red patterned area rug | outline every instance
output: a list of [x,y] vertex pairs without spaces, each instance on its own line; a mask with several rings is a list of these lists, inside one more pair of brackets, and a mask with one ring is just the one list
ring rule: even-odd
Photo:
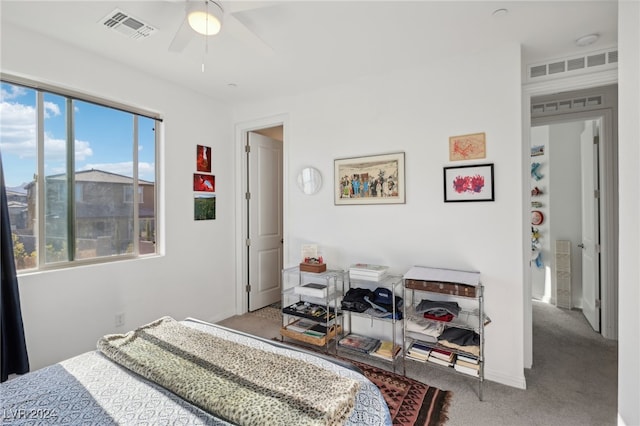
[[352,360],[341,358],[357,366],[369,380],[373,382],[381,391],[388,405],[394,425],[437,426],[443,425],[448,420],[447,411],[452,395],[451,391],[444,391],[409,378],[372,366]]
[[[338,356],[319,352],[320,353],[352,364],[359,368],[366,377],[379,388],[389,408],[393,425],[404,426],[443,426],[448,419],[447,412],[452,396],[452,392],[433,387],[407,377],[364,363]],[[288,342],[284,344],[316,352],[313,348]],[[277,341],[281,343],[280,339],[274,338]]]

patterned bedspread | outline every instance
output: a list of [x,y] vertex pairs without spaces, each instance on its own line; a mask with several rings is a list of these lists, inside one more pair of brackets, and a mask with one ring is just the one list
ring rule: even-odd
[[208,412],[243,426],[262,426],[266,424],[278,424],[303,426],[342,425],[352,409],[359,383],[303,361],[239,344],[183,325],[168,316],[128,333],[108,335],[99,340],[98,347],[107,357],[148,379],[157,383]]
[[[14,425],[53,424],[129,424],[133,425],[142,424],[227,425],[231,423],[212,415],[189,403],[172,392],[148,380],[113,362],[96,350],[3,383],[0,387],[0,424]],[[355,397],[355,405],[345,425],[390,425],[390,416],[383,398],[377,387],[359,373],[308,353],[293,350],[272,344],[268,341],[196,320],[186,320],[181,323],[190,328],[206,332],[240,344],[307,362],[343,377],[347,377],[359,382],[359,389]]]

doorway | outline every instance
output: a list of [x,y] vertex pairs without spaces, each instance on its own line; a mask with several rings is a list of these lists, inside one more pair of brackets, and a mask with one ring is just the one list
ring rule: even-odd
[[532,249],[537,248],[537,254],[532,250],[531,273],[531,297],[565,308],[581,310],[595,331],[610,339],[617,338],[617,131],[616,126],[617,86],[613,85],[531,98],[531,210],[538,213],[536,224],[532,223]]
[[281,137],[277,138],[282,126],[280,126],[275,128],[261,129],[248,133],[245,152],[248,172],[246,190],[246,198],[248,215],[247,230],[248,269],[247,302],[249,311],[258,310],[281,299],[281,274],[283,262],[283,205],[282,201],[283,181],[283,146]]
[[[576,117],[546,124],[533,123],[531,132],[532,152],[532,182],[532,244],[537,255],[531,265],[532,298],[568,309],[580,309],[595,331],[600,332],[600,303],[601,281],[599,272],[600,262],[600,237],[598,183],[599,168],[598,155],[603,116],[580,119]],[[601,143],[609,143],[610,138],[604,137]]]
[[236,210],[239,214],[236,224],[237,245],[236,256],[237,295],[236,312],[240,314],[259,309],[280,300],[281,294],[281,273],[284,256],[284,234],[286,195],[283,179],[285,175],[285,155],[286,115],[236,125],[236,155],[237,173]]

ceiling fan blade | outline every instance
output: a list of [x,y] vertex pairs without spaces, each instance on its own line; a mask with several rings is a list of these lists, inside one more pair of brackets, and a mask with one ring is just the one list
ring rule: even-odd
[[229,13],[226,17],[223,30],[228,31],[233,37],[262,55],[266,56],[270,56],[275,53],[272,47],[267,43],[255,32],[251,28],[253,23],[241,14],[233,14]]
[[191,40],[195,34],[189,25],[186,15],[185,16],[169,47],[169,51],[176,52],[181,52]]
[[242,1],[234,0],[212,0],[217,2],[222,5],[225,12],[233,14],[233,13],[237,13],[269,7],[282,3],[282,1],[260,0],[240,0]]
[[[265,0],[259,1],[222,1],[210,0],[217,4],[224,10],[224,17],[222,27],[222,31],[227,32],[233,37],[262,55],[269,56],[274,54],[273,48],[268,44],[258,35],[256,31],[252,30],[255,26],[251,18],[243,13],[244,12],[271,7],[279,2]],[[185,2],[185,12],[181,24],[174,37],[169,47],[169,51],[176,52],[181,52],[196,35],[194,31],[189,25],[187,17],[190,9],[190,5],[195,0],[164,0],[171,2]]]

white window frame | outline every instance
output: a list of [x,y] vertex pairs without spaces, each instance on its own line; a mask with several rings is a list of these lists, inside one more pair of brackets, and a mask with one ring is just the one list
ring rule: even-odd
[[[138,142],[138,119],[134,123],[134,147],[132,156],[133,162],[133,185],[138,187],[138,191],[133,191],[134,200],[134,252],[87,259],[75,259],[75,218],[72,212],[68,212],[69,261],[45,264],[46,240],[44,222],[45,191],[44,186],[46,178],[36,179],[37,191],[37,234],[38,260],[37,267],[18,271],[18,274],[34,272],[40,270],[54,269],[78,266],[87,264],[111,262],[126,259],[151,256],[160,254],[159,250],[161,237],[159,228],[155,227],[155,238],[156,252],[152,254],[140,255],[138,250],[139,222],[139,216],[138,205],[144,202],[142,185],[139,185],[137,148]],[[155,192],[154,220],[156,224],[161,223],[160,214],[158,207],[160,189],[158,185],[160,181],[158,163],[162,117],[157,113],[105,99],[44,83],[5,73],[0,73],[0,82],[24,87],[36,91],[38,161],[37,176],[44,176],[44,158],[42,154],[44,150],[44,119],[43,96],[45,92],[62,96],[71,101],[75,100],[93,103],[106,108],[111,108],[132,114],[137,117],[145,117],[156,121],[154,146],[155,152],[154,188]],[[76,186],[73,161],[69,161],[67,167],[71,177],[69,187],[74,189],[69,192],[68,206],[74,206],[77,200]],[[72,142],[74,138],[73,120],[69,119],[68,137]],[[73,160],[73,150],[71,150],[69,159]]]

